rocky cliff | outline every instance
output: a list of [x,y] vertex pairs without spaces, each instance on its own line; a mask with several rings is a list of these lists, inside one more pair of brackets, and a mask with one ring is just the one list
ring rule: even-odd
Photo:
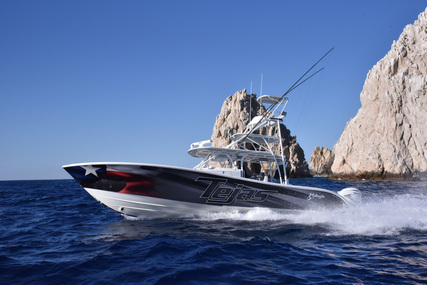
[[320,147],[316,146],[312,154],[310,161],[310,174],[314,176],[329,176],[332,174],[331,169],[334,159],[334,155],[332,151],[325,147]]
[[391,49],[386,56],[382,59],[369,71],[360,97],[362,106],[355,117],[348,122],[341,137],[334,147],[335,158],[331,170],[336,177],[377,178],[410,177],[427,173],[427,31],[427,8],[414,24],[406,26],[397,41],[393,42]]
[[[236,92],[233,96],[229,96],[224,102],[219,115],[217,116],[211,139],[212,141],[212,146],[219,147],[223,147],[227,145],[231,142],[229,138],[234,134],[239,132],[243,132],[250,119],[257,115],[262,114],[264,110],[263,106],[257,102],[255,94],[247,94],[246,90]],[[284,124],[281,125],[282,143],[284,148],[284,152],[288,160],[287,173],[289,178],[306,177],[310,177],[308,165],[305,159],[304,152],[296,140],[296,136],[291,136],[289,131]]]

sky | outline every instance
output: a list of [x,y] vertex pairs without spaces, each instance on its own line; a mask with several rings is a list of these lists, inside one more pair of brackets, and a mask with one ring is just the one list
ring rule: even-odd
[[333,147],[341,135],[347,122],[355,116],[360,106],[360,96],[367,73],[388,52],[407,24],[412,24],[426,8],[426,0],[299,1],[208,0],[204,1],[137,1],[81,0],[47,1],[1,0],[0,8],[0,180],[43,179],[70,179],[61,166],[66,164],[98,161],[135,162],[192,167],[200,162],[186,153],[192,143],[210,138],[216,118],[225,99],[239,90],[260,94],[262,73],[262,94],[280,96],[313,64],[333,46],[333,51],[319,64],[324,70],[290,94],[285,123],[304,150],[308,163],[315,146]]

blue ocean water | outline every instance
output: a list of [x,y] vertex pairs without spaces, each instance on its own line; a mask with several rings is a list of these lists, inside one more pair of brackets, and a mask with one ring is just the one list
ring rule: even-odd
[[317,211],[308,211],[292,214],[280,214],[268,210],[256,209],[246,214],[236,213],[170,220],[128,220],[101,205],[72,180],[28,181],[0,181],[0,283],[5,284],[284,284],[427,284],[427,181],[340,181],[321,178],[291,180],[291,184],[317,186],[337,191],[348,186],[359,188],[363,194],[363,203],[352,208]]

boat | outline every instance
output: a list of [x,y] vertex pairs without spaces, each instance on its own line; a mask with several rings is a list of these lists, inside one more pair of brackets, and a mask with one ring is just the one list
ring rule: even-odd
[[145,219],[162,218],[175,218],[204,215],[210,213],[239,212],[244,213],[256,208],[264,208],[281,212],[344,207],[360,202],[361,192],[355,188],[346,188],[338,192],[319,188],[293,185],[289,183],[286,173],[287,161],[282,144],[280,125],[286,117],[285,108],[288,102],[287,96],[277,96],[263,95],[257,99],[264,111],[250,120],[244,131],[231,136],[229,145],[223,147],[213,146],[210,140],[193,143],[188,151],[189,155],[203,160],[193,168],[187,168],[152,164],[103,162],[85,163],[64,165],[63,167],[88,193],[105,206],[125,216]]

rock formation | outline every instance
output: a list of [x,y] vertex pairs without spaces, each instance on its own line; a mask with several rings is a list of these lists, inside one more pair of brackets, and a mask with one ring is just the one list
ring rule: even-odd
[[236,92],[233,96],[229,96],[223,103],[220,114],[217,116],[212,135],[212,146],[217,147],[223,147],[227,145],[231,142],[230,137],[234,134],[243,132],[251,119],[257,115],[259,110],[261,114],[265,109],[260,110],[260,106],[256,99],[256,94],[248,95],[245,90]]
[[312,154],[310,161],[310,174],[314,176],[329,176],[332,174],[331,169],[332,164],[334,160],[334,155],[332,151],[325,147],[320,147],[316,146]]
[[406,26],[397,41],[393,42],[391,49],[386,56],[382,59],[369,71],[360,97],[362,106],[355,117],[348,122],[341,137],[334,147],[335,158],[331,169],[335,177],[377,178],[410,177],[427,173],[427,29],[427,8],[414,24]]
[[[212,146],[219,147],[223,147],[227,145],[231,142],[229,138],[236,133],[244,131],[251,118],[263,113],[264,107],[257,102],[255,93],[250,95],[246,93],[246,90],[236,92],[233,96],[229,96],[224,102],[220,114],[217,116],[211,139],[212,141]],[[282,142],[284,148],[284,152],[288,160],[287,173],[289,178],[306,177],[310,176],[307,163],[305,159],[304,152],[300,146],[296,141],[296,137],[290,135],[290,132],[283,123],[281,126]]]

